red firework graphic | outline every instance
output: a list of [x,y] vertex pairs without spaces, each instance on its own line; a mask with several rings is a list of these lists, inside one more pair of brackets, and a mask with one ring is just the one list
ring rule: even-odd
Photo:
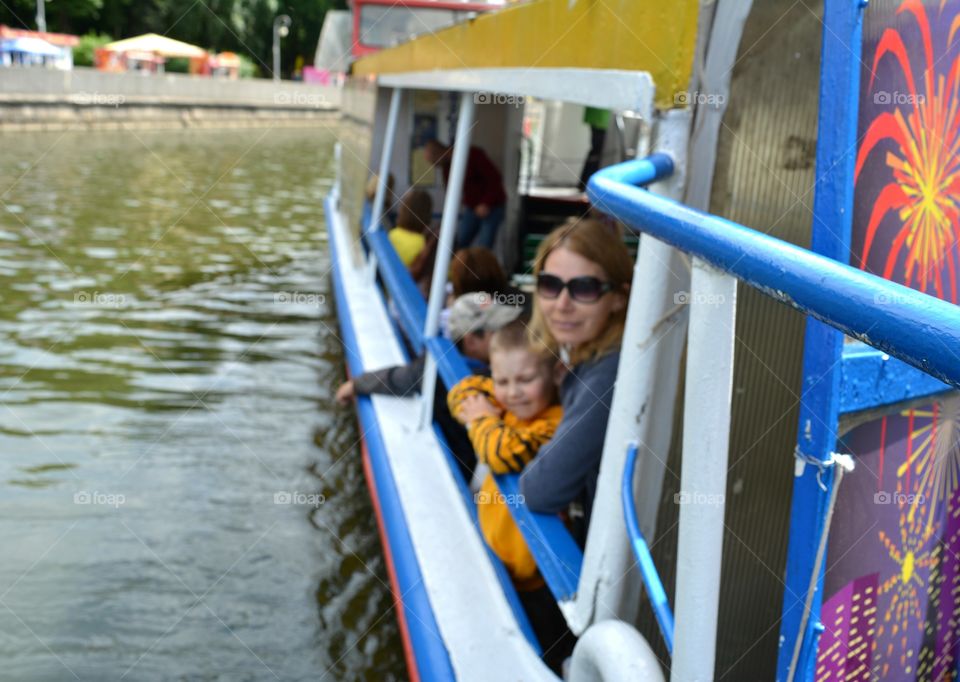
[[[898,15],[908,13],[913,16],[920,33],[924,62],[920,91],[903,37],[898,29],[887,28],[876,46],[868,89],[879,104],[896,103],[894,110],[878,113],[867,129],[856,161],[855,182],[880,142],[889,141],[895,145],[895,151],[887,151],[884,160],[892,177],[879,193],[870,216],[860,257],[864,269],[873,248],[889,248],[881,275],[892,280],[905,247],[903,283],[957,303],[956,263],[957,249],[957,222],[960,217],[960,105],[957,96],[960,91],[960,57],[954,57],[945,74],[936,68],[947,55],[960,28],[960,15],[953,16],[943,51],[936,59],[928,12],[920,0],[905,0],[897,10]],[[874,92],[877,69],[881,61],[888,56],[895,59],[901,71],[907,93]],[[881,223],[892,210],[897,213],[901,225],[890,243],[879,246],[875,242]],[[939,8],[941,12],[947,2],[943,0]]]

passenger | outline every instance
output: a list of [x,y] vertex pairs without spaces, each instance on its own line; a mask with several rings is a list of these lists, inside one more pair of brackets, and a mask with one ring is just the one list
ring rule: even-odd
[[[481,292],[472,292],[457,299],[451,308],[449,318],[449,331],[460,352],[473,361],[471,370],[482,374],[488,371],[490,335],[494,331],[518,318],[522,312],[521,308],[494,304],[491,295]],[[347,404],[358,395],[385,394],[406,397],[412,396],[420,391],[425,363],[425,355],[420,355],[410,363],[364,373],[342,384],[336,392],[336,400],[342,404]],[[446,401],[446,390],[439,381],[434,398],[434,417],[441,429],[466,481],[470,482],[476,463],[476,456],[465,431],[448,413]]]
[[[497,292],[504,290],[507,286],[506,276],[493,253],[479,246],[455,252],[451,261],[449,273],[448,292],[444,309],[441,313],[441,327],[444,335],[449,339],[448,321],[451,307],[457,299],[469,293],[480,292],[495,300]],[[422,356],[405,365],[391,367],[362,375],[378,374],[384,379],[385,389],[381,391],[371,391],[403,396],[411,395],[419,391],[424,361]],[[353,379],[342,384],[336,392],[336,399],[344,405],[354,397]],[[482,351],[477,362],[487,363],[486,351]],[[473,359],[469,350],[466,352],[468,363]],[[444,397],[443,404],[445,410],[446,402]]]
[[489,295],[493,301],[513,305],[517,302],[513,299],[501,298],[502,292],[512,291],[509,287],[506,276],[493,252],[483,247],[472,247],[459,250],[453,254],[449,268],[447,293],[445,310],[441,314],[441,329],[447,338],[451,338],[447,331],[447,320],[450,308],[455,300],[464,294],[472,292],[483,292]]
[[[448,398],[449,409],[456,419],[466,425],[479,462],[487,465],[493,474],[519,473],[554,434],[562,416],[562,408],[558,405],[554,371],[556,364],[553,354],[531,346],[525,323],[519,320],[494,333],[490,341],[489,352],[492,377],[473,376],[465,378],[450,391]],[[476,497],[480,527],[485,540],[507,569],[544,652],[543,660],[555,672],[560,673],[563,662],[571,653],[576,640],[566,627],[564,618],[538,571],[536,563],[492,475],[488,472]]]
[[632,270],[632,261],[620,236],[608,226],[594,219],[573,218],[551,232],[539,247],[534,265],[537,281],[530,332],[535,342],[562,359],[567,372],[560,386],[563,417],[552,440],[543,447],[535,460],[522,474],[520,488],[527,506],[533,511],[543,513],[567,513],[574,537],[584,546],[595,490],[618,365]]
[[[557,403],[557,392],[553,374],[556,359],[550,354],[530,347],[524,323],[517,321],[493,333],[489,347],[491,377],[473,375],[463,379],[450,390],[447,400],[451,415],[466,427],[479,462],[487,465],[493,474],[519,473],[553,435],[562,415],[562,409]],[[538,572],[536,563],[512,517],[492,475],[488,473],[477,496],[479,524],[487,543],[503,562],[518,589],[527,591],[541,587],[544,583]]]
[[432,217],[432,200],[429,194],[422,190],[410,189],[400,199],[396,224],[388,233],[388,237],[403,264],[409,269],[414,262],[425,248],[428,235],[432,233],[431,227]]
[[[394,191],[395,185],[395,180],[392,173],[388,173],[386,190],[384,202],[384,213],[389,224],[395,223],[397,206],[399,200]],[[371,204],[374,200],[379,180],[379,175],[373,174],[368,180],[364,190],[365,200]],[[363,226],[365,231],[367,226]]]
[[[501,173],[483,150],[475,146],[471,146],[468,153],[461,201],[462,211],[455,244],[456,249],[471,246],[475,239],[478,245],[488,248],[493,247],[497,232],[505,216],[506,194]],[[449,175],[453,149],[432,138],[424,146],[424,158],[432,166],[440,166],[446,183]]]

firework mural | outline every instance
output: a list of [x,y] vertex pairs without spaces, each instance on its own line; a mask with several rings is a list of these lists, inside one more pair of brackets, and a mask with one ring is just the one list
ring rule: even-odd
[[[857,469],[843,480],[830,536],[821,620],[825,627],[818,650],[817,680],[956,680],[960,639],[960,397],[951,394],[921,408],[897,410],[883,418],[859,426],[844,436],[842,447],[857,457]],[[867,12],[864,33],[851,263],[873,273],[957,304],[957,271],[960,266],[960,8],[960,0],[876,0]]]
[[960,63],[957,52],[960,25],[955,2],[923,3],[919,0],[906,0],[895,10],[896,26],[886,27],[870,52],[864,51],[866,94],[861,100],[861,122],[866,122],[856,160],[857,207],[870,212],[864,229],[854,235],[853,262],[874,273],[957,303],[958,221],[960,217]]
[[[817,680],[952,680],[960,633],[957,595],[960,561],[960,490],[947,482],[958,463],[956,411],[960,405],[960,398],[952,397],[939,401],[925,418],[910,409],[860,426],[845,436],[843,446],[857,457],[857,469],[843,480],[829,542],[821,619],[825,627],[818,651]],[[952,435],[952,448],[942,447],[941,434]]]

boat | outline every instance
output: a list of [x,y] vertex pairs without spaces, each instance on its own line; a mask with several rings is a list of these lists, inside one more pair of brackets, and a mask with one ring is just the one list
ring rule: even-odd
[[[960,3],[956,0],[828,0],[814,6],[787,2],[534,0],[512,5],[357,59],[345,87],[336,182],[325,203],[338,315],[350,374],[406,362],[425,351],[424,397],[470,373],[459,351],[439,333],[439,317],[468,147],[479,144],[501,168],[507,183],[507,216],[495,249],[522,285],[532,225],[593,207],[635,232],[636,263],[620,363],[586,546],[580,547],[560,518],[527,510],[515,476],[496,478],[560,611],[578,640],[563,674],[568,680],[956,680],[960,629],[960,310],[957,306],[960,133]],[[542,651],[505,570],[481,539],[472,495],[432,417],[432,400],[375,395],[356,399],[364,466],[376,514],[411,680],[556,680],[541,660]],[[591,175],[585,197],[574,187],[532,192],[522,155],[536,154],[524,110],[549,111],[542,103],[603,108],[634,121],[637,136],[623,159]],[[400,191],[419,182],[442,197],[438,254],[429,301],[423,299],[382,229],[390,174]],[[429,137],[454,141],[448,189],[424,166],[417,149]],[[381,178],[372,202],[362,192],[372,175]]]

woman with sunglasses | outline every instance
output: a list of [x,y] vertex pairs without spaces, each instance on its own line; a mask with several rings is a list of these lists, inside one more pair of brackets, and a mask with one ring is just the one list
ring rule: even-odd
[[570,220],[550,233],[540,246],[535,260],[536,292],[530,329],[531,337],[561,360],[566,373],[560,386],[563,416],[552,440],[544,446],[522,475],[521,490],[528,508],[539,513],[568,513],[575,539],[583,546],[594,496],[619,359],[633,265],[632,260],[620,236],[612,227],[594,219],[580,218]]

